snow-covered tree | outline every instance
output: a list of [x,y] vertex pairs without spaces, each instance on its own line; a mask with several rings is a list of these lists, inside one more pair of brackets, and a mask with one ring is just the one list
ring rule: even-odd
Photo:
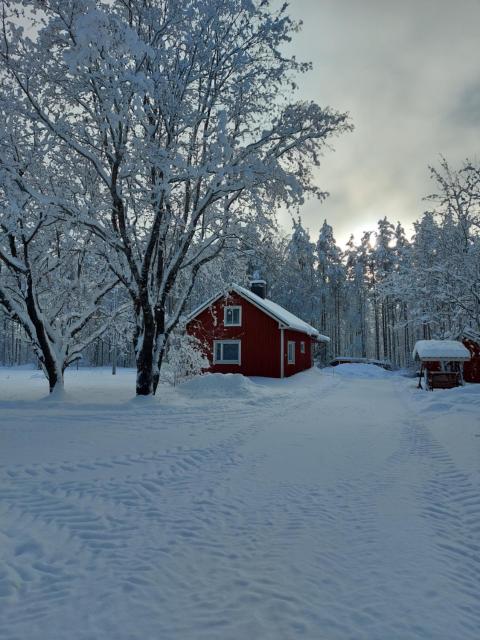
[[[50,391],[63,386],[63,376],[65,368],[80,357],[83,350],[105,330],[107,319],[100,315],[100,300],[119,282],[107,269],[98,251],[98,241],[94,234],[86,232],[76,223],[62,221],[59,208],[51,204],[58,196],[62,183],[62,169],[48,153],[48,145],[39,128],[22,119],[21,114],[12,114],[8,99],[9,95],[6,86],[0,104],[0,305],[10,318],[20,325],[27,336],[49,383]],[[51,170],[56,170],[56,180],[51,177]]]
[[313,324],[318,324],[318,299],[317,276],[315,266],[316,261],[315,252],[315,245],[311,241],[309,231],[303,227],[301,219],[299,217],[297,221],[293,220],[293,232],[290,240],[287,245],[281,278],[281,290],[277,288],[276,301],[293,313]]
[[380,355],[380,343],[382,348],[382,357],[385,359],[392,359],[393,353],[393,328],[395,321],[395,315],[392,301],[388,295],[381,296],[381,287],[386,278],[392,273],[394,266],[394,245],[395,228],[393,224],[385,217],[378,221],[375,241],[375,245],[373,251],[373,260],[375,265],[374,274],[374,301],[375,307],[374,311],[376,323],[381,323],[381,328],[377,325],[376,333],[378,340],[376,338],[377,351]]
[[394,343],[393,353],[389,356],[392,362],[401,366],[408,366],[411,361],[411,356],[413,345],[411,337],[412,333],[409,320],[408,304],[405,298],[397,295],[396,284],[400,275],[404,272],[411,259],[411,245],[406,236],[403,226],[398,222],[395,228],[393,249],[394,259],[393,268],[383,284],[383,290],[392,302],[393,315]]
[[[312,180],[311,167],[319,164],[319,155],[330,137],[350,129],[346,115],[305,102],[289,103],[296,75],[310,67],[284,55],[281,48],[297,28],[283,8],[275,11],[267,0],[114,0],[106,4],[95,0],[25,0],[13,10],[22,14],[26,24],[33,14],[38,22],[35,38],[30,40],[17,25],[9,2],[4,1],[3,42],[0,51],[2,75],[15,85],[16,99],[23,115],[58,153],[57,162],[66,161],[73,181],[80,165],[87,164],[98,189],[95,202],[58,203],[72,220],[90,230],[105,246],[110,269],[129,291],[136,320],[137,394],[148,395],[155,391],[168,337],[178,322],[201,267],[219,255],[230,237],[239,235],[247,222],[262,225],[280,203],[296,206],[308,193],[322,195]],[[181,277],[187,286],[175,287]]]
[[444,312],[449,313],[445,325],[456,333],[466,326],[480,328],[480,166],[466,160],[460,169],[454,171],[444,158],[438,168],[432,168],[431,173],[436,182],[437,193],[427,199],[434,204],[432,213],[439,226],[440,231],[435,264],[432,271],[436,272],[438,287],[436,293],[439,300],[443,302]]
[[345,254],[346,272],[346,284],[345,341],[347,352],[355,356],[366,357],[368,346],[368,329],[366,277],[367,269],[370,234],[364,234],[363,241],[360,246],[356,246],[353,236],[350,237]]
[[343,294],[345,285],[345,267],[342,257],[342,253],[335,240],[332,227],[325,220],[320,230],[319,236],[316,247],[317,268],[319,295],[319,306],[320,322],[319,329],[331,337],[331,349],[334,355],[342,353],[343,344],[342,339]]
[[398,346],[398,353],[393,353],[393,359],[401,364],[409,364],[412,343],[419,338],[444,338],[455,337],[468,327],[478,331],[480,324],[480,172],[477,166],[467,160],[459,170],[452,169],[444,159],[439,167],[430,169],[438,192],[426,199],[435,205],[414,224],[415,233],[411,243],[406,242],[402,228],[396,227],[394,250],[394,267],[382,284],[383,300],[393,301],[395,306]]
[[210,364],[203,351],[203,346],[198,339],[186,333],[183,327],[178,326],[176,331],[171,334],[167,349],[167,356],[169,367],[169,373],[171,381],[174,385],[187,379],[198,375],[204,370],[208,368]]

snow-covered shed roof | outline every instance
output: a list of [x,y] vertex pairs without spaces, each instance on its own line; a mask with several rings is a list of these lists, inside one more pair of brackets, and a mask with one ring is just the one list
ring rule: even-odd
[[461,342],[452,340],[420,340],[415,345],[413,352],[413,357],[417,357],[423,361],[434,361],[438,360],[449,361],[466,361],[470,360],[471,356],[469,351]]
[[[259,308],[272,318],[276,320],[285,328],[301,332],[316,338],[320,342],[330,342],[330,338],[319,333],[318,330],[277,304],[270,300],[262,298],[251,291],[239,285],[234,284],[229,287],[229,291],[233,291]],[[189,322],[220,298],[226,294],[222,292],[213,297],[193,311],[187,318],[187,322]]]
[[460,339],[464,338],[480,343],[480,334],[476,331],[469,327],[463,330],[457,337]]

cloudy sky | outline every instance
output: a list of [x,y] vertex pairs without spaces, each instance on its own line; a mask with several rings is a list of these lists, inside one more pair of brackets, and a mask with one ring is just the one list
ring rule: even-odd
[[[356,130],[335,141],[336,153],[327,153],[318,174],[318,184],[332,195],[322,204],[310,200],[301,210],[302,218],[314,237],[325,217],[333,225],[337,239],[343,244],[352,231],[358,237],[363,229],[372,228],[378,219],[386,215],[393,221],[401,220],[408,228],[427,206],[421,199],[433,190],[427,165],[437,164],[441,153],[454,165],[466,157],[478,159],[480,152],[480,0],[290,0],[290,14],[304,22],[303,29],[292,42],[291,51],[300,59],[313,61],[314,70],[300,79],[301,96],[350,113]],[[281,214],[281,222],[287,230],[291,227],[288,214]]]

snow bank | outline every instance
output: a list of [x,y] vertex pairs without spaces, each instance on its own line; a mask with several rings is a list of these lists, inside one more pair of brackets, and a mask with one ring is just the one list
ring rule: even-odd
[[473,413],[476,417],[480,416],[480,384],[467,384],[463,386],[450,389],[437,389],[432,393],[427,393],[417,394],[415,397],[418,407],[422,413],[441,414],[446,418],[450,414],[451,419],[455,420],[455,417],[462,413]]
[[[430,393],[420,390],[415,393],[410,393],[410,400],[414,413],[422,419],[429,427],[436,440],[447,450],[453,460],[472,480],[476,485],[476,496],[480,485],[480,469],[479,465],[480,453],[480,384],[466,384],[465,386],[448,389],[438,389]],[[480,505],[480,500],[475,498],[476,502]]]
[[203,399],[218,398],[235,399],[248,398],[252,398],[262,393],[262,390],[248,378],[240,374],[226,373],[206,373],[181,384],[178,388],[179,392],[191,398]]
[[345,377],[351,377],[368,379],[381,378],[388,378],[392,376],[392,373],[376,365],[359,363],[350,363],[346,364],[342,364],[332,367],[333,375],[339,375]]

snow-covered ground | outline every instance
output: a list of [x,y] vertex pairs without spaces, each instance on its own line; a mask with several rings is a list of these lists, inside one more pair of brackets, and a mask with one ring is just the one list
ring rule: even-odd
[[431,393],[415,389],[415,381],[368,365],[344,365],[326,371],[312,370],[283,381],[211,375],[175,388],[164,388],[155,400],[133,399],[134,371],[121,371],[113,378],[107,370],[67,371],[67,397],[60,402],[45,398],[46,384],[39,373],[29,369],[0,369],[0,638],[24,640],[258,640],[348,640],[478,640],[480,633],[480,385]]

